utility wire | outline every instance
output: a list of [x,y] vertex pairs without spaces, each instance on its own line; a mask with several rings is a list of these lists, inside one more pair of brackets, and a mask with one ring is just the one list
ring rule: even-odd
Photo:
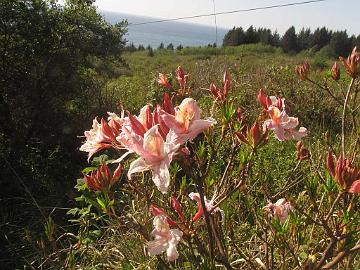
[[217,22],[216,13],[215,0],[213,0],[213,11],[214,15],[215,31],[215,43],[217,46],[218,40],[218,31]]
[[327,0],[311,0],[313,1],[308,1],[296,2],[284,4],[272,5],[268,6],[251,8],[247,9],[241,9],[229,11],[220,12],[216,12],[205,14],[189,16],[181,17],[166,19],[157,20],[145,22],[137,23],[129,23],[128,26],[133,26],[151,24],[165,22],[182,20],[186,19],[190,19],[204,17],[208,17],[212,16],[230,14],[237,13],[254,11],[259,10],[265,10],[269,9],[285,7],[301,5],[329,1]]

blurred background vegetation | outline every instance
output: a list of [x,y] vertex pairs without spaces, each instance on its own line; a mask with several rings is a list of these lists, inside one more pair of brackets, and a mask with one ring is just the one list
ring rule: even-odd
[[[211,100],[207,90],[211,82],[221,85],[222,75],[225,69],[230,71],[232,82],[231,95],[236,97],[239,105],[255,116],[258,111],[256,99],[259,88],[265,87],[268,94],[280,95],[286,98],[293,115],[301,115],[302,125],[308,127],[312,135],[320,136],[331,127],[336,135],[340,128],[339,110],[334,101],[325,97],[323,91],[305,82],[302,86],[293,73],[294,65],[307,58],[312,66],[313,76],[325,80],[329,77],[328,68],[337,54],[347,55],[353,45],[359,44],[359,37],[348,37],[346,32],[330,32],[321,28],[312,33],[304,28],[297,36],[294,29],[289,29],[282,38],[266,29],[252,29],[245,31],[236,27],[224,37],[224,46],[220,48],[212,45],[201,48],[185,48],[181,46],[163,45],[157,49],[125,44],[126,22],[111,26],[97,12],[92,0],[68,0],[63,7],[55,1],[33,0],[1,0],[0,6],[0,177],[1,181],[0,198],[0,266],[6,269],[39,267],[46,256],[44,246],[45,231],[57,229],[63,232],[77,231],[68,224],[65,213],[73,206],[76,193],[73,187],[86,161],[86,155],[77,151],[83,139],[78,137],[91,126],[91,120],[96,116],[104,116],[108,110],[119,112],[121,104],[131,111],[136,111],[148,102],[161,100],[163,91],[158,85],[156,79],[159,72],[168,73],[174,71],[179,64],[190,74],[194,96],[206,111]],[[327,42],[320,46],[312,41],[318,36],[326,38]],[[283,156],[284,160],[295,150],[287,145]],[[242,34],[247,37],[253,36],[253,40],[238,41]],[[345,47],[339,40],[349,43]]]

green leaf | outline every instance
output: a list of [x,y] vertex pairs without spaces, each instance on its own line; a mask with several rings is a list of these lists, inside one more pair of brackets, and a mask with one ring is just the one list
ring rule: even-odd
[[106,204],[101,198],[97,197],[96,199],[98,204],[100,205],[102,209],[106,209],[106,207],[107,209]]

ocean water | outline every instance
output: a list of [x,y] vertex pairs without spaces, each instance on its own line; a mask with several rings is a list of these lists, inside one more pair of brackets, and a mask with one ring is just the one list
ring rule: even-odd
[[128,41],[128,44],[133,43],[137,46],[140,44],[146,46],[150,45],[151,47],[156,48],[162,43],[166,46],[171,42],[175,47],[181,44],[183,47],[190,46],[206,46],[217,42],[218,47],[222,45],[223,38],[228,30],[223,28],[217,28],[217,36],[215,27],[208,26],[185,22],[177,21],[165,22],[141,25],[131,25],[131,23],[149,22],[150,21],[159,20],[159,18],[146,17],[121,13],[105,11],[100,11],[108,22],[113,24],[127,18],[129,24],[128,28],[128,32],[125,37]]

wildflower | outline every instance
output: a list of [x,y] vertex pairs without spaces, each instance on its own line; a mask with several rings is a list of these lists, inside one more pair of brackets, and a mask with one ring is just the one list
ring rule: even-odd
[[159,76],[158,83],[162,86],[169,89],[172,89],[172,85],[169,83],[168,78],[166,74],[159,73]]
[[176,144],[182,144],[189,140],[194,139],[197,135],[216,123],[216,121],[212,118],[200,119],[200,113],[201,111],[197,104],[195,100],[191,98],[185,98],[179,106],[175,108],[175,115],[172,115],[162,110],[160,115],[163,120],[168,127],[173,131],[173,138]]
[[311,155],[308,149],[305,148],[303,142],[299,141],[298,141],[296,145],[297,151],[296,156],[296,160],[305,160],[310,159]]
[[80,151],[88,152],[88,162],[93,155],[97,152],[103,149],[112,147],[112,143],[116,141],[116,137],[117,135],[115,130],[111,128],[105,120],[101,118],[101,123],[98,122],[96,118],[93,121],[92,129],[84,132],[86,139],[85,143],[80,147]]
[[90,189],[97,191],[109,191],[110,189],[119,179],[122,171],[121,165],[120,163],[112,174],[112,176],[108,167],[105,163],[103,163],[100,168],[95,171],[91,172],[91,174],[89,175],[84,174],[84,178],[85,182]]
[[[334,156],[330,150],[327,154],[326,162],[326,166],[329,172],[334,178],[338,184],[340,188],[351,193],[360,193],[360,170],[353,166],[350,159],[344,158],[340,155],[337,161]],[[336,168],[335,166],[336,163]]]
[[176,73],[176,77],[177,79],[181,89],[185,89],[186,88],[186,84],[188,80],[188,74],[185,75],[183,70],[181,66],[178,66],[175,72]]
[[268,214],[269,216],[274,217],[280,220],[281,223],[284,223],[286,220],[288,216],[290,211],[292,211],[292,207],[290,203],[283,198],[281,199],[280,199],[274,204],[270,202],[264,207],[264,209]]
[[228,92],[230,85],[230,80],[229,75],[227,71],[225,71],[223,79],[223,87],[222,89],[218,88],[212,83],[210,86],[210,91],[213,95],[215,100],[224,101],[226,100]]
[[176,246],[182,238],[183,233],[177,229],[170,229],[169,225],[165,216],[163,215],[156,215],[153,222],[154,228],[151,234],[155,239],[147,243],[148,254],[151,256],[158,255],[166,251],[168,261],[173,261],[177,259],[179,255]]
[[298,126],[298,119],[294,117],[290,117],[287,115],[285,110],[280,111],[278,107],[271,106],[268,108],[268,112],[271,118],[264,122],[263,127],[270,130],[273,130],[276,138],[280,141],[288,140],[292,139],[299,140],[303,137],[307,135],[307,129],[304,127],[300,127],[299,130],[294,129]]
[[[192,193],[189,194],[190,199],[196,201],[198,205],[198,210],[192,220],[194,222],[200,218],[203,214],[203,210],[201,202],[200,194],[192,192]],[[215,208],[214,205],[214,199],[208,200],[204,195],[205,207],[206,205],[206,210],[212,214],[216,212],[220,212],[221,216],[222,216],[222,220],[224,220],[224,211],[222,210],[218,207]]]
[[306,61],[301,64],[296,66],[295,68],[295,72],[299,77],[301,80],[305,80],[307,77],[309,73],[310,69],[310,64]]
[[158,130],[158,124],[150,129],[144,134],[144,138],[134,133],[130,134],[130,130],[123,128],[125,132],[125,137],[128,138],[127,144],[128,148],[136,153],[141,157],[131,163],[128,172],[128,178],[130,179],[132,174],[135,173],[150,170],[152,171],[152,179],[157,187],[162,193],[166,193],[170,182],[170,177],[168,169],[174,153],[178,148],[180,146],[169,140],[169,133],[165,142]]
[[332,67],[331,70],[331,75],[333,79],[333,80],[338,81],[340,78],[340,70],[337,64],[337,62],[335,62]]
[[360,68],[358,65],[358,64],[360,60],[360,55],[357,51],[357,47],[355,46],[350,54],[347,59],[344,58],[340,56],[339,58],[341,62],[342,61],[348,75],[355,79],[360,73]]

